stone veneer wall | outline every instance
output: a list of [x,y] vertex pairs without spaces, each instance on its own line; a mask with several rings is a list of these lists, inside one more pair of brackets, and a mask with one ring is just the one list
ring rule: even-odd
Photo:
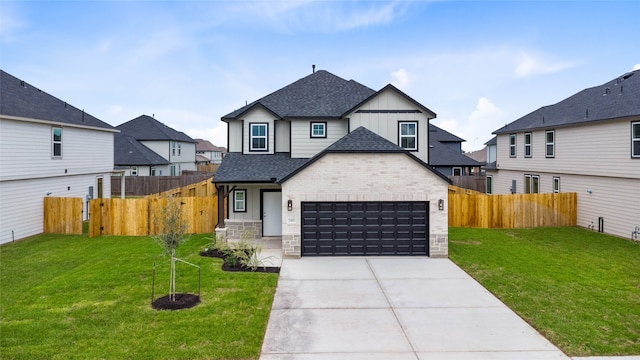
[[224,242],[229,239],[234,240],[246,239],[247,240],[258,240],[262,238],[262,220],[245,220],[225,219],[225,228],[221,229],[216,229],[216,234],[219,234],[224,237]]
[[[283,204],[283,230],[282,239],[283,255],[290,257],[301,257],[301,245],[300,204],[304,201],[429,201],[429,257],[448,257],[448,183],[435,174],[404,154],[353,154],[328,154],[321,158],[304,170],[282,184]],[[293,211],[288,211],[286,207],[287,200],[293,200]],[[444,210],[438,210],[438,203],[440,199],[444,200]]]

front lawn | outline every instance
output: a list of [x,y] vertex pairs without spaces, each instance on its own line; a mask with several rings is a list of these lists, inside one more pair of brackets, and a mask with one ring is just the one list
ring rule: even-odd
[[573,356],[618,355],[640,355],[640,244],[627,240],[575,227],[559,228],[513,229],[483,229],[449,228],[450,258],[568,355]]
[[[156,260],[156,298],[167,294],[169,285],[169,256],[160,256],[163,250],[149,237],[106,237],[89,238],[84,236],[40,235],[14,243],[0,246],[0,357],[10,359],[258,359],[277,280],[277,274],[236,272],[232,273],[220,271],[222,260],[197,255],[209,241],[204,235],[193,236],[178,249],[178,257],[201,266],[201,303],[194,308],[176,311],[158,311],[151,308],[152,267]],[[177,292],[198,292],[198,271],[179,263],[177,267]]]

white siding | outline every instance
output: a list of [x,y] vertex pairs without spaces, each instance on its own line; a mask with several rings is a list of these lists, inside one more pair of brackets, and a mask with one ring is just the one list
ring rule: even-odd
[[[292,148],[291,155],[292,158],[310,158],[317,154],[347,134],[347,129],[348,125],[346,120],[292,120],[291,125]],[[313,122],[322,122],[326,123],[326,138],[311,138],[310,133],[310,124]]]
[[[640,224],[640,179],[577,175],[558,172],[554,173],[527,171],[526,173],[540,176],[540,192],[545,193],[553,192],[553,177],[560,177],[560,192],[576,192],[578,196],[578,214],[577,221],[579,226],[598,228],[598,217],[604,217],[604,232],[623,237],[629,237],[634,228]],[[512,179],[517,180],[517,192],[522,194],[524,183],[524,172],[516,171],[500,170],[496,172],[488,172],[488,175],[493,175],[494,183],[494,194],[508,194]]]
[[291,152],[291,146],[290,142],[291,132],[291,122],[283,120],[275,121],[276,132],[275,135],[275,152]]
[[170,148],[171,144],[167,141],[150,141],[146,140],[144,141],[140,141],[140,143],[147,147],[165,159],[169,160],[170,152]]
[[[173,149],[173,141],[164,140],[162,141],[140,141],[143,145],[147,147],[170,162],[170,166],[157,166],[156,169],[163,169],[162,174],[164,176],[171,176],[170,168],[171,164],[176,166],[176,175],[180,175],[182,171],[186,170],[193,171],[197,170],[196,160],[196,143],[191,143],[178,141],[176,142],[175,155]],[[159,175],[158,171],[156,175]]]
[[228,126],[228,152],[242,152],[243,130],[243,121],[229,121]]
[[392,90],[388,90],[375,97],[348,115],[350,124],[350,131],[362,126],[380,135],[395,144],[399,144],[398,131],[398,122],[403,121],[418,121],[418,151],[412,153],[425,162],[428,163],[428,116],[424,113],[357,113],[356,110],[419,110],[417,106]]
[[[274,142],[275,135],[274,122],[275,122],[274,115],[261,108],[257,108],[247,113],[243,119],[243,154],[273,154],[275,149]],[[268,124],[267,144],[268,151],[258,151],[252,152],[250,151],[249,142],[250,129],[249,128],[251,123],[264,123]]]

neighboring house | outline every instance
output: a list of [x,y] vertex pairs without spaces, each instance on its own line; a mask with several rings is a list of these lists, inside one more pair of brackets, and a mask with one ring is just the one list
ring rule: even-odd
[[[0,72],[0,244],[42,233],[44,217],[43,198],[47,196],[62,197],[80,197],[84,199],[111,196],[110,179],[113,169],[114,127],[1,70]],[[83,211],[86,220],[86,201]]]
[[496,171],[497,147],[497,137],[494,137],[485,143],[486,149],[486,164],[484,168],[486,176],[486,187],[485,192],[488,194],[493,194],[493,173],[489,173],[489,171]]
[[446,176],[464,176],[475,175],[479,173],[481,168],[484,164],[473,159],[465,155],[462,150],[461,144],[464,140],[432,124],[429,124],[429,164],[436,170]]
[[228,125],[228,151],[214,178],[219,194],[229,194],[227,219],[221,219],[225,227],[218,227],[217,233],[232,239],[245,236],[281,238],[284,256],[363,255],[427,255],[445,258],[448,254],[448,224],[447,213],[448,179],[428,165],[429,153],[428,121],[437,115],[390,84],[377,92],[352,80],[347,81],[326,71],[316,71],[312,74],[222,117]]
[[199,163],[208,164],[221,164],[223,157],[226,152],[226,148],[213,145],[210,141],[202,139],[195,139],[196,143],[196,155]]
[[640,225],[640,70],[625,74],[599,86],[585,89],[553,105],[543,107],[495,131],[497,138],[497,159],[494,170],[487,169],[488,177],[492,179],[492,193],[499,194],[509,193],[576,192],[578,196],[578,225],[616,235],[627,237]]
[[[122,132],[123,137],[116,139],[125,147],[115,147],[116,167],[128,169],[124,175],[131,176],[139,175],[152,176],[180,176],[183,170],[196,171],[196,141],[185,134],[175,130],[147,115],[143,115],[115,127]],[[133,140],[150,150],[154,155],[145,150],[141,146],[134,144]]]

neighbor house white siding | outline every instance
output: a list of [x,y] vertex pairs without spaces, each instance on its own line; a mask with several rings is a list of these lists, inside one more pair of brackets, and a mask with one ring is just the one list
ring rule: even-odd
[[[367,102],[348,115],[350,131],[362,126],[378,134],[390,141],[399,145],[399,122],[406,121],[414,121],[418,122],[418,150],[412,152],[413,154],[426,163],[428,162],[428,123],[429,119],[428,115],[423,112],[415,113],[407,113],[402,111],[420,110],[415,104],[409,101],[394,91],[388,89]],[[356,112],[359,110],[370,111],[375,112]]]
[[[0,118],[0,244],[43,232],[43,201],[44,196],[69,197],[81,197],[86,200],[89,193],[89,187],[93,187],[94,197],[97,196],[98,178],[102,179],[102,189],[103,197],[110,197],[110,178],[113,167],[113,131],[71,126],[67,124],[60,124],[5,118]],[[62,158],[52,158],[51,128],[62,127]],[[85,201],[84,218],[87,214]]]
[[[317,120],[293,120],[291,123],[291,131],[292,145],[291,158],[311,158],[344,136],[348,133],[348,124],[346,120],[336,120],[338,119],[324,120],[319,119]],[[310,126],[312,122],[326,123],[326,138],[312,138]]]

